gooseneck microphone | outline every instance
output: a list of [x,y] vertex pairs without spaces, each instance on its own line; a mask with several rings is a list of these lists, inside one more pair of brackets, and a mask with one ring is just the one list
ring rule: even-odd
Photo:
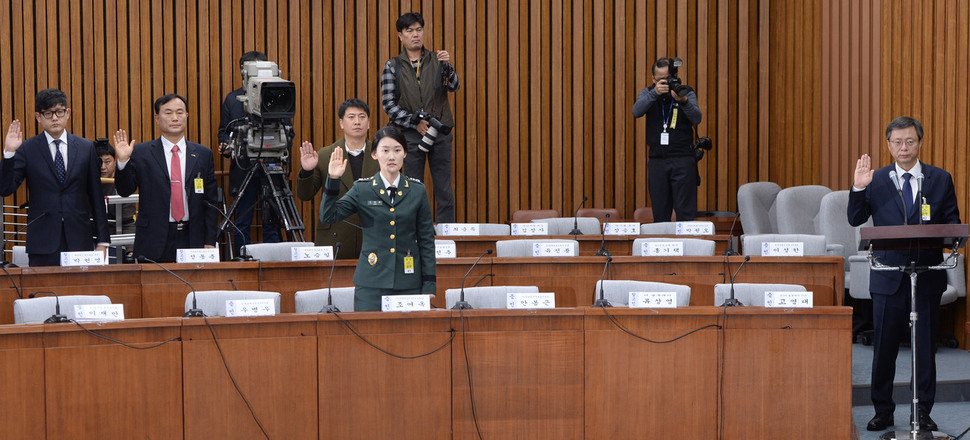
[[923,225],[923,221],[922,208],[924,203],[923,200],[923,188],[924,174],[920,173],[916,175],[917,181],[917,197],[915,203],[918,207],[919,216],[919,224]]
[[462,280],[460,294],[460,298],[452,308],[453,310],[470,309],[474,308],[465,300],[464,284],[467,278],[471,272],[477,265],[483,257],[492,253],[492,249],[488,249],[481,254],[475,262],[469,269],[466,273]]
[[570,231],[568,235],[583,235],[583,234],[578,227],[578,211],[581,209],[588,198],[584,195],[581,202],[574,212],[574,227],[572,231]]
[[[226,238],[231,245],[232,235],[225,228],[231,225],[239,235],[244,237],[247,235],[242,233],[241,229],[229,218],[228,213],[224,211],[218,206],[204,199],[204,203],[211,208],[215,209],[223,218],[222,222],[219,226],[219,231],[227,234]],[[233,246],[227,246],[229,261],[249,261],[253,259],[250,255],[244,255],[234,256],[233,253]]]
[[750,255],[744,257],[744,259],[735,272],[731,275],[731,282],[730,295],[721,305],[722,307],[731,306],[743,306],[743,303],[737,300],[735,296],[735,279],[737,275],[740,271],[743,266],[750,260]]
[[609,221],[610,216],[609,212],[605,214],[606,220],[603,226],[602,236],[601,243],[601,249],[594,256],[611,256],[610,251],[606,249],[605,244],[606,227]]
[[42,291],[38,292],[30,293],[29,298],[34,298],[40,294],[52,294],[55,298],[55,313],[44,321],[44,323],[55,323],[68,322],[70,321],[66,316],[61,313],[59,302],[59,297],[56,292],[52,291]]
[[896,171],[893,170],[889,172],[889,177],[894,184],[898,195],[902,203],[904,213],[903,217],[905,225],[908,225],[908,212],[906,212],[906,205],[905,200],[902,193],[902,189],[900,185]]
[[738,219],[740,215],[740,212],[735,212],[735,216],[730,229],[729,236],[729,248],[724,251],[722,255],[727,256],[734,255],[738,255],[738,252],[734,248],[734,237],[733,232]]
[[[333,303],[332,296],[332,283],[335,267],[338,252],[341,246],[341,242],[337,241],[334,246],[334,252],[329,279],[328,280],[328,285],[327,304],[321,309],[320,313],[330,313],[341,312]],[[335,239],[338,234],[335,233],[333,235]]]
[[612,261],[612,256],[607,256],[600,282],[599,287],[598,297],[595,301],[592,307],[612,307],[611,303],[605,298],[604,293],[604,283],[607,270]]
[[[19,234],[32,224],[47,215],[50,211],[43,211],[42,213],[22,226],[12,233],[3,235],[2,243],[2,247],[0,247],[0,266],[5,268],[14,267],[18,267],[11,262],[7,262],[5,256],[5,251],[9,237],[15,235]],[[19,295],[19,288],[18,293]]]
[[193,286],[187,281],[167,268],[166,268],[157,262],[144,256],[138,256],[135,261],[145,261],[154,264],[163,270],[187,285],[191,289],[192,297],[192,307],[182,317],[203,317],[204,315],[203,311],[197,307],[196,292]]

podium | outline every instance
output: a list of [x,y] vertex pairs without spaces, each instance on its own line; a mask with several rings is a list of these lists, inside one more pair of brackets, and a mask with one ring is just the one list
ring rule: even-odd
[[[909,275],[911,288],[910,303],[910,325],[912,369],[911,388],[913,393],[911,411],[912,417],[910,431],[890,431],[881,436],[881,440],[900,440],[947,439],[951,437],[940,432],[920,430],[918,425],[917,350],[917,331],[918,315],[916,302],[918,274],[931,270],[944,270],[956,267],[958,250],[964,246],[970,234],[970,225],[960,224],[933,224],[931,225],[913,225],[866,227],[860,229],[860,250],[867,251],[871,269],[877,271],[899,271]],[[886,265],[878,261],[872,251],[877,250],[909,250],[924,249],[938,251],[949,247],[950,253],[940,265],[918,266],[914,260],[902,266]]]

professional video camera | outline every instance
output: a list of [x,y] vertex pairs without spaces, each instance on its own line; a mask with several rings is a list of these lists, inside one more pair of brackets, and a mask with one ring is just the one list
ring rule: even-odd
[[412,114],[411,122],[416,125],[422,120],[428,121],[429,127],[418,146],[420,150],[427,153],[433,147],[438,135],[448,135],[452,129],[452,127],[445,124],[430,114],[421,110],[420,110]]
[[673,57],[675,58],[668,58],[668,76],[666,79],[666,83],[670,89],[672,91],[676,93],[680,96],[682,96],[686,86],[682,84],[682,80],[677,76],[678,68],[683,65],[683,61],[679,58]]

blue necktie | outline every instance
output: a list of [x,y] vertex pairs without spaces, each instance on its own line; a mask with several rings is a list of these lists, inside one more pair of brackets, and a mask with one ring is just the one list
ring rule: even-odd
[[902,175],[905,180],[902,192],[905,205],[906,209],[906,216],[908,217],[912,211],[914,203],[913,198],[913,194],[912,186],[910,180],[913,175],[907,172]]
[[55,139],[53,141],[55,148],[55,154],[54,161],[56,176],[59,182],[63,184],[65,180],[66,176],[66,169],[64,159],[59,147],[61,140]]

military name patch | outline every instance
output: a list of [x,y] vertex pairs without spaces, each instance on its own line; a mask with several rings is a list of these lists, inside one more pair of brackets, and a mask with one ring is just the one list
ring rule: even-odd
[[383,202],[379,200],[368,200],[367,203],[368,206],[379,206],[383,205]]

